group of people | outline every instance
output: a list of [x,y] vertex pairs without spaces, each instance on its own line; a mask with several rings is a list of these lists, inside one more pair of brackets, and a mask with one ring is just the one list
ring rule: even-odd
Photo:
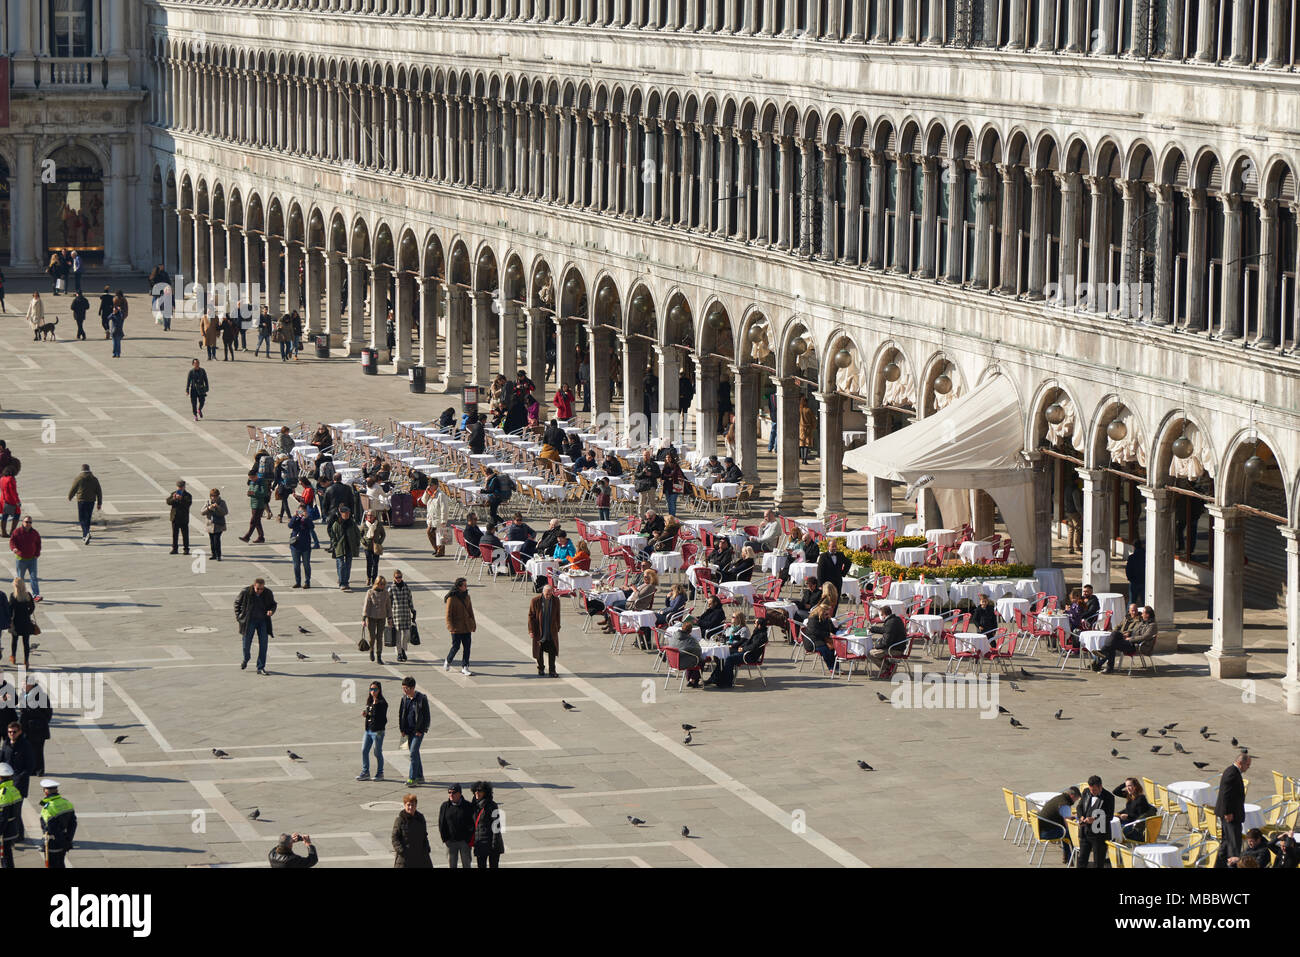
[[302,316],[297,310],[282,314],[278,319],[271,315],[267,306],[263,305],[258,316],[251,316],[251,310],[245,303],[239,303],[232,314],[219,315],[215,308],[206,310],[199,323],[200,345],[204,346],[208,360],[216,360],[218,345],[223,349],[222,361],[236,361],[238,351],[247,351],[248,332],[254,328],[257,334],[254,350],[255,359],[265,347],[265,357],[270,359],[272,343],[278,345],[281,361],[298,360],[305,328]]

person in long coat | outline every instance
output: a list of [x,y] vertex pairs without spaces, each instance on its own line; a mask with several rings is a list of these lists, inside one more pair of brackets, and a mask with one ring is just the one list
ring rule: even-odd
[[808,460],[808,452],[817,445],[817,417],[810,405],[806,396],[801,396],[799,402],[799,441],[801,462],[806,464]]
[[416,795],[407,793],[403,799],[403,810],[399,812],[395,820],[391,836],[392,845],[395,853],[394,868],[432,868],[431,850],[428,838],[427,825],[424,816],[416,810],[418,800]]
[[[532,643],[532,653],[536,662],[539,676],[544,674],[543,661],[544,654],[549,657],[549,677],[558,677],[555,668],[555,660],[558,653],[558,638],[560,627],[560,600],[555,595],[552,586],[548,584],[530,603],[528,614],[528,630]],[[542,647],[544,642],[549,646],[544,652]]]

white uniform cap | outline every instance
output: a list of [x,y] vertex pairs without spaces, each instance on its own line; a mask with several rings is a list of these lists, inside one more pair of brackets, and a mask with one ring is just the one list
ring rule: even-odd
[[46,778],[41,780],[40,785],[44,789],[58,789],[60,785],[55,779]]
[[0,763],[0,776],[5,776],[12,777],[14,774],[14,770],[11,765],[4,763]]

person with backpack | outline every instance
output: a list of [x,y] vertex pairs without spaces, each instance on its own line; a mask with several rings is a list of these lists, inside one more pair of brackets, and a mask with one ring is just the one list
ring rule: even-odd
[[608,521],[610,517],[610,511],[612,503],[612,490],[608,478],[602,477],[598,482],[595,489],[595,503],[600,521]]
[[488,476],[484,488],[484,493],[489,504],[489,515],[491,524],[500,524],[499,508],[502,503],[509,501],[514,491],[514,484],[511,477],[498,472],[489,466],[486,471]]
[[277,523],[283,523],[287,514],[291,519],[293,515],[293,493],[298,484],[299,474],[299,465],[292,455],[287,454],[282,456],[275,469],[275,497],[282,503]]

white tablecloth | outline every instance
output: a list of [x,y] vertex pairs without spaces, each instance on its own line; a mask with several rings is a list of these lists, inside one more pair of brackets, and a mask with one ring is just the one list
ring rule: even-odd
[[958,548],[959,557],[966,563],[975,563],[992,558],[992,547],[990,543],[979,541],[967,541],[960,544]]
[[586,592],[591,590],[593,582],[593,577],[588,574],[578,574],[562,573],[557,576],[557,583],[561,588],[578,590]]
[[647,537],[639,534],[627,534],[618,536],[617,541],[621,545],[637,550],[643,549],[648,540]]
[[825,527],[823,520],[811,518],[806,519],[799,519],[795,520],[798,525],[808,531],[812,531],[818,533],[824,533]]
[[885,512],[872,514],[870,523],[872,527],[877,528],[882,527],[892,529],[898,534],[902,534],[903,528],[903,514],[895,512]]
[[882,613],[888,610],[892,610],[895,615],[901,615],[905,608],[905,602],[892,598],[886,599],[876,599],[870,603],[870,607]]
[[906,547],[896,549],[894,555],[894,560],[897,564],[907,567],[914,564],[919,565],[924,564],[926,557],[926,549],[922,547]]
[[[664,645],[672,645],[679,639],[681,631],[681,625],[674,625],[666,629],[663,641]],[[696,626],[692,628],[692,636],[699,642],[702,638],[701,629]]]
[[505,550],[509,552],[513,552],[518,550],[524,546],[527,543],[523,541],[510,541],[508,540],[503,543]]
[[1104,617],[1105,612],[1109,610],[1112,614],[1111,619],[1112,624],[1116,626],[1121,622],[1126,611],[1126,596],[1119,593],[1095,593],[1099,603],[1099,615]]
[[613,521],[596,521],[587,523],[588,528],[594,533],[609,536],[615,535],[619,527],[620,523]]
[[762,555],[761,567],[764,572],[768,572],[774,575],[779,575],[786,563],[786,556],[778,553],[770,552]]
[[770,601],[763,604],[766,609],[785,611],[787,616],[792,616],[797,607],[794,602],[782,600]]
[[560,500],[564,498],[565,492],[565,487],[561,485],[544,484],[536,486],[538,492],[544,497],[551,500]]
[[925,532],[925,536],[928,541],[940,546],[946,546],[954,544],[957,538],[957,532],[949,529],[929,529]]
[[695,587],[699,587],[699,581],[697,580],[696,571],[700,569],[707,569],[709,566],[700,563],[696,563],[687,568],[686,572],[686,576],[689,582]]
[[797,585],[802,583],[808,578],[816,576],[817,567],[815,563],[796,562],[790,565],[790,581]]
[[731,581],[719,583],[718,587],[719,591],[728,594],[735,598],[741,599],[746,602],[752,602],[754,591],[752,583],[744,581]]
[[543,558],[534,557],[527,562],[525,568],[532,577],[544,576],[547,571],[556,568],[558,564],[555,559]]
[[1265,823],[1260,804],[1244,803],[1245,817],[1243,823],[1243,833],[1253,828],[1262,828]]
[[1004,621],[1015,621],[1014,611],[1018,609],[1023,612],[1027,612],[1030,604],[1027,599],[1005,596],[997,599],[995,606],[998,614]]
[[902,534],[909,537],[914,536],[924,536],[925,530],[923,524],[919,522],[905,523]]
[[703,658],[713,658],[719,660],[725,660],[729,654],[729,645],[726,643],[709,641],[711,642],[701,642],[701,653]]
[[913,631],[922,632],[935,637],[943,632],[943,617],[939,615],[928,615],[918,614],[911,617],[909,621]]
[[1042,627],[1049,628],[1054,631],[1058,628],[1063,627],[1068,631],[1070,626],[1069,618],[1068,614],[1061,613],[1051,614],[1039,614],[1038,621]]
[[1034,574],[1040,586],[1040,590],[1044,591],[1049,595],[1054,595],[1063,600],[1067,595],[1064,579],[1064,571],[1059,568],[1035,568]]
[[1181,809],[1185,813],[1189,802],[1199,805],[1213,805],[1217,800],[1217,786],[1201,781],[1181,781],[1172,783],[1167,786],[1168,793],[1178,799]]
[[1168,867],[1182,867],[1183,863],[1179,847],[1175,844],[1158,843],[1139,845],[1133,848],[1134,866],[1141,866],[1162,865]]
[[1016,583],[1008,579],[990,579],[982,582],[983,593],[987,594],[995,600],[1001,597],[1009,595],[1015,595],[1016,589]]
[[642,627],[653,628],[656,624],[656,613],[651,610],[647,611],[624,611],[620,613],[620,618],[627,623],[633,624],[637,627]]
[[683,562],[682,552],[677,551],[662,553],[652,553],[650,557],[651,566],[660,574],[675,572],[681,569]]
[[1036,599],[1039,591],[1041,590],[1037,579],[1020,579],[1015,581],[1015,593],[1018,597],[1028,599],[1032,601]]
[[835,636],[845,640],[847,649],[850,654],[859,655],[867,655],[872,649],[874,645],[874,636],[868,635],[838,634]]
[[860,602],[861,598],[861,581],[855,578],[845,577],[842,581],[841,599]]
[[859,529],[837,534],[845,534],[848,547],[859,550],[875,548],[878,538],[878,533],[868,529]]
[[958,651],[968,650],[977,651],[981,653],[987,652],[990,646],[989,639],[981,632],[959,632],[954,635]]
[[[919,596],[933,601],[932,608],[948,603],[949,586],[943,582],[928,580],[924,582],[909,582],[912,597]],[[900,593],[899,598],[903,597]]]
[[1111,633],[1108,631],[1094,631],[1084,631],[1080,633],[1079,640],[1082,647],[1090,651],[1099,652],[1108,643]]
[[689,520],[681,524],[695,529],[696,533],[707,532],[711,535],[714,531],[714,522],[707,520]]
[[737,497],[740,487],[738,483],[720,482],[715,482],[710,489],[711,493],[721,498],[726,498]]

